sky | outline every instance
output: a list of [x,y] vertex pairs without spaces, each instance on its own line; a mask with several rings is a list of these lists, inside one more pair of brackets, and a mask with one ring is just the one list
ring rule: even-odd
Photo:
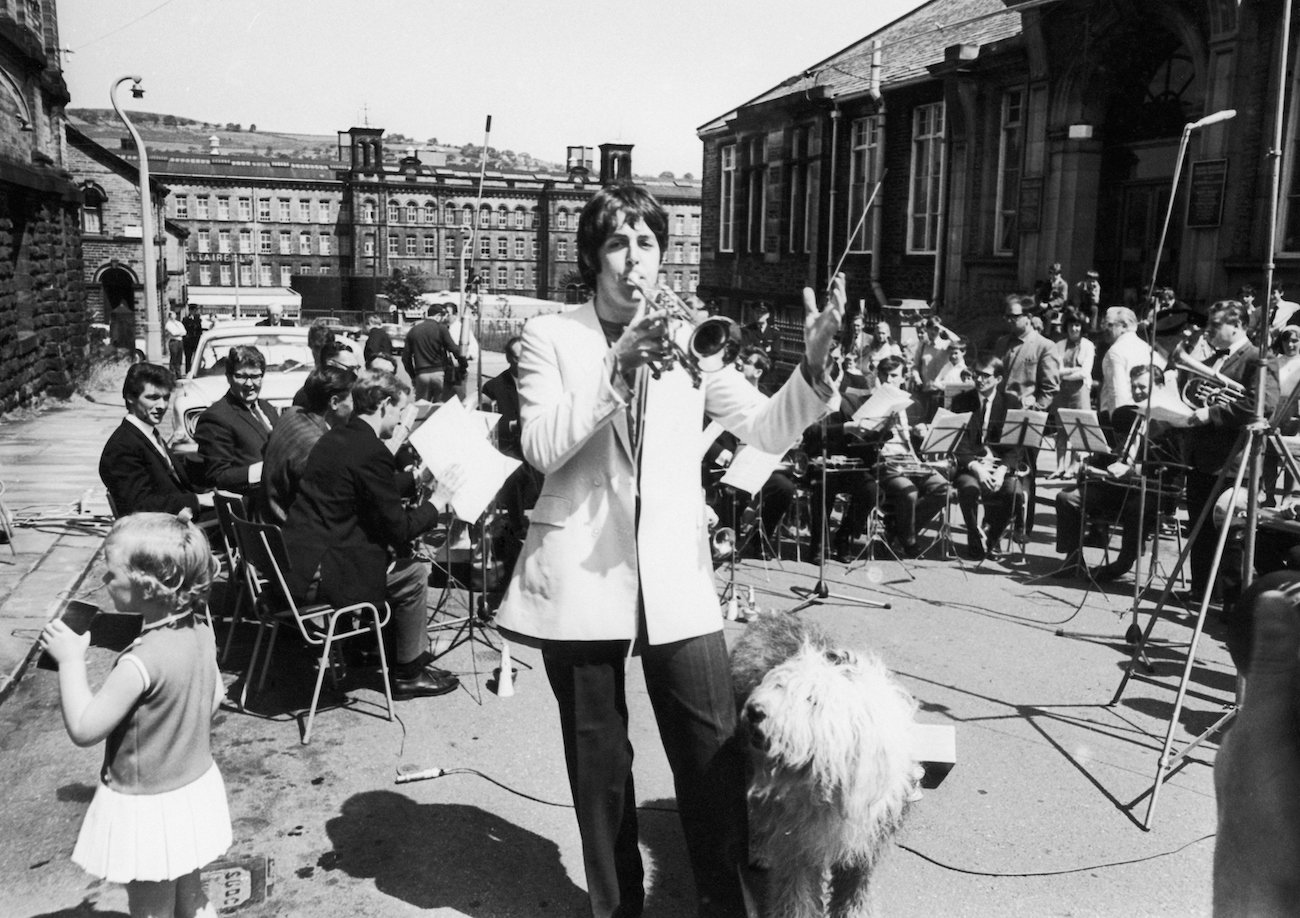
[[60,39],[72,107],[109,108],[109,88],[121,75],[141,75],[146,96],[134,101],[125,87],[118,93],[125,108],[222,123],[256,124],[260,130],[329,135],[365,123],[421,141],[435,137],[444,144],[483,143],[486,115],[492,115],[489,145],[562,164],[566,146],[633,143],[633,166],[637,174],[701,174],[702,149],[695,129],[919,6],[921,0],[664,0],[621,5],[571,0],[189,0],[58,0]]

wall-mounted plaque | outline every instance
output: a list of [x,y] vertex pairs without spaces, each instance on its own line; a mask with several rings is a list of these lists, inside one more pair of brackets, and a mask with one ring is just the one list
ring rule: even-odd
[[1192,162],[1190,173],[1186,226],[1190,228],[1216,227],[1221,224],[1226,183],[1227,159],[1215,159]]

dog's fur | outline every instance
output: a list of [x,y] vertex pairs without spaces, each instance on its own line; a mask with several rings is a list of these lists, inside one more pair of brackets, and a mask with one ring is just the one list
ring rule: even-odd
[[773,918],[815,918],[826,915],[860,918],[870,914],[869,879],[879,855],[899,825],[920,771],[912,755],[910,734],[916,703],[873,655],[835,648],[825,632],[792,615],[767,615],[750,624],[732,652],[732,674],[740,715],[740,727],[750,752],[749,814],[751,855],[768,871],[765,914]]

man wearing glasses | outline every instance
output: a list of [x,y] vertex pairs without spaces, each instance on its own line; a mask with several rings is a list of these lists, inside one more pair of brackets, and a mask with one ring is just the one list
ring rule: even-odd
[[[955,452],[956,470],[953,483],[967,532],[969,557],[981,561],[996,545],[1007,525],[1023,506],[1023,481],[1016,471],[1023,461],[1022,449],[997,446],[1004,425],[1008,404],[1001,391],[1004,369],[1002,361],[995,357],[983,357],[975,366],[973,374],[975,389],[962,392],[951,400],[954,413],[970,413],[971,417]],[[982,502],[985,507],[985,524],[982,530],[979,524],[979,507]]]
[[242,494],[254,491],[261,481],[263,452],[278,413],[270,403],[260,398],[266,363],[263,354],[254,346],[234,346],[226,359],[225,372],[229,388],[222,398],[205,410],[198,420],[194,435],[207,483],[216,488]]
[[1000,391],[1006,398],[1008,408],[1020,408],[1042,411],[1048,410],[1059,387],[1059,368],[1053,343],[1034,330],[1030,320],[1029,309],[1033,306],[1030,298],[1014,294],[1005,299],[1004,319],[1010,331],[997,342],[996,353],[1003,363],[1004,375]]

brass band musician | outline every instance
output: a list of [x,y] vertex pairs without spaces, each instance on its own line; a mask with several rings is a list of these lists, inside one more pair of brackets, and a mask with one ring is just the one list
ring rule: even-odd
[[[921,461],[916,452],[905,411],[899,410],[886,430],[886,437],[880,444],[878,482],[882,497],[894,513],[893,526],[899,553],[902,557],[913,558],[919,556],[918,531],[942,511],[947,499],[949,483],[944,476]],[[904,362],[898,357],[888,357],[877,364],[877,377],[880,384],[901,387],[904,380]]]
[[[956,450],[957,470],[953,481],[967,533],[969,557],[980,561],[989,554],[1014,516],[1019,530],[1023,530],[1024,488],[1020,472],[1025,461],[1025,451],[1017,447],[998,446],[1008,407],[1002,388],[1004,365],[998,357],[985,356],[976,362],[973,375],[976,389],[963,392],[953,398],[952,410],[957,413],[971,412],[972,416]],[[979,509],[982,502],[985,509],[985,523],[982,530],[979,524]],[[1017,531],[1018,541],[1023,541],[1023,532]]]
[[[1128,573],[1136,561],[1144,537],[1152,529],[1161,501],[1164,465],[1156,463],[1172,458],[1168,424],[1147,421],[1138,407],[1148,400],[1151,390],[1150,367],[1138,365],[1130,370],[1131,395],[1137,404],[1121,406],[1112,413],[1111,422],[1120,445],[1115,453],[1091,453],[1080,473],[1085,477],[1080,485],[1064,488],[1054,497],[1057,520],[1056,550],[1063,555],[1063,565],[1050,575],[1056,577],[1087,576],[1082,553],[1082,531],[1088,520],[1118,519],[1122,525],[1121,549],[1115,560],[1092,570],[1092,576],[1099,581],[1114,580]],[[1139,488],[1142,474],[1152,483],[1144,511]],[[1148,467],[1140,469],[1145,439]],[[1139,527],[1139,515],[1146,518]]]

